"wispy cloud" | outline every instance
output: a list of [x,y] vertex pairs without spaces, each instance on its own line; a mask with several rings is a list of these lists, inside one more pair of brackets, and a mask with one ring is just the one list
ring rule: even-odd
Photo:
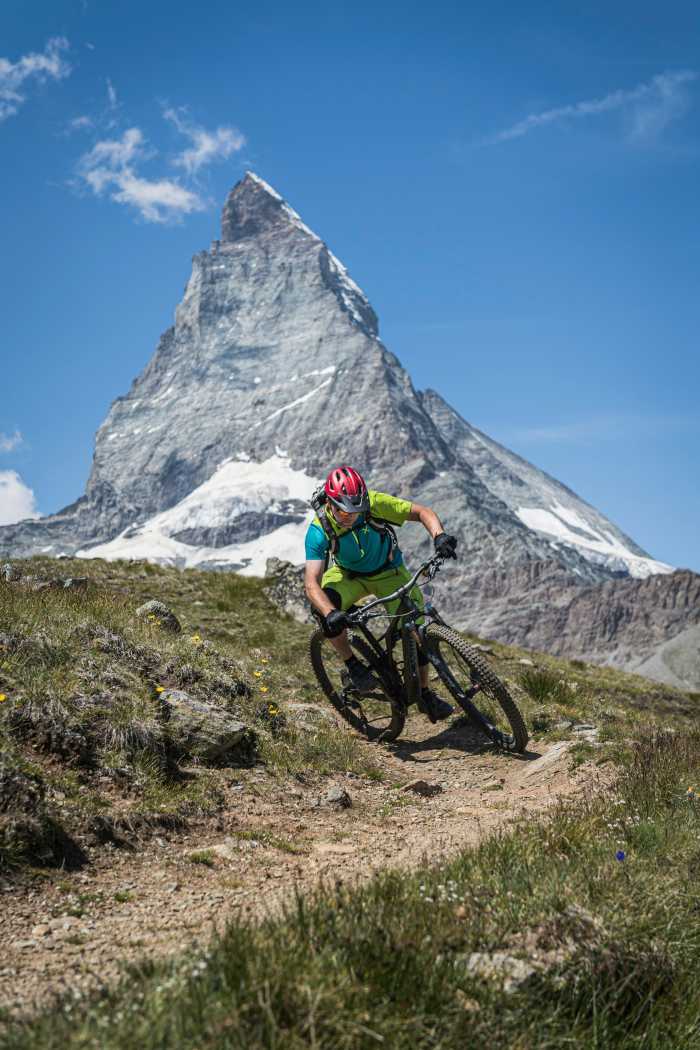
[[549,444],[554,443],[584,445],[590,445],[612,440],[635,440],[654,433],[687,432],[698,428],[699,423],[696,417],[687,415],[639,414],[627,414],[599,416],[583,420],[574,420],[521,427],[502,427],[492,424],[479,428],[490,434],[498,432],[500,441],[527,444]]
[[94,122],[92,118],[86,115],[81,115],[70,120],[67,125],[67,130],[69,133],[75,131],[88,130],[94,126]]
[[36,507],[35,497],[31,488],[24,483],[16,471],[8,471],[0,471],[0,525],[5,525],[28,519],[35,519],[41,516]]
[[495,144],[519,138],[546,126],[565,123],[616,111],[624,111],[630,114],[632,124],[630,134],[631,139],[652,139],[662,132],[670,122],[679,118],[686,112],[690,104],[689,85],[698,78],[698,73],[690,69],[674,72],[664,72],[653,77],[651,81],[640,84],[631,89],[620,89],[598,99],[586,100],[532,114],[490,138],[487,144]]
[[170,107],[163,110],[163,117],[172,123],[180,133],[190,139],[192,145],[174,158],[173,163],[185,169],[188,175],[193,175],[202,167],[219,159],[225,159],[245,146],[245,138],[239,130],[231,126],[220,126],[213,131],[209,131],[195,124],[189,119],[185,108],[175,109]]
[[139,128],[133,127],[126,130],[121,139],[107,139],[99,142],[80,159],[78,171],[85,182],[98,197],[108,191],[112,200],[135,208],[145,221],[156,223],[164,223],[175,221],[184,215],[204,209],[205,205],[198,194],[170,179],[147,179],[138,174],[136,166],[152,157],[154,153],[147,149],[145,137]]
[[26,101],[25,86],[26,82],[33,80],[40,83],[49,79],[58,80],[65,78],[71,73],[71,67],[64,59],[61,53],[69,48],[68,40],[63,37],[54,37],[48,41],[43,53],[31,52],[22,56],[15,64],[0,56],[0,122],[17,113],[21,105]]
[[5,435],[4,433],[0,433],[0,453],[4,453],[12,451],[18,447],[23,441],[20,431],[16,429],[14,435]]
[[[141,129],[135,126],[127,128],[119,137],[108,133],[117,123],[112,114],[120,107],[114,85],[107,79],[108,109],[98,120],[97,125],[105,136],[78,160],[77,171],[83,185],[87,185],[97,197],[108,194],[111,200],[134,208],[145,221],[156,223],[166,223],[177,221],[187,214],[206,209],[207,203],[200,194],[194,178],[204,166],[220,159],[225,159],[242,148],[246,141],[242,133],[232,126],[221,126],[211,132],[194,123],[189,117],[186,108],[163,108],[163,117],[188,139],[191,145],[172,159],[171,163],[183,169],[182,179],[169,177],[149,178],[143,174],[142,166],[157,157],[159,152],[149,145]],[[87,125],[88,117],[72,121],[72,129]]]

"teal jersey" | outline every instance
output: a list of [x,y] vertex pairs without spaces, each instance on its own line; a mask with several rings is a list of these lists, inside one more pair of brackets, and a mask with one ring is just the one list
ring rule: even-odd
[[[334,557],[338,566],[351,572],[368,573],[376,572],[384,566],[391,551],[391,539],[366,523],[363,514],[351,529],[342,529],[328,513],[328,521],[338,537],[338,548]],[[408,517],[412,505],[410,501],[368,489],[371,515],[401,527]],[[325,560],[330,550],[330,542],[318,519],[314,518],[307,531],[305,541],[306,560]],[[392,565],[398,566],[404,564],[399,548],[394,553]]]

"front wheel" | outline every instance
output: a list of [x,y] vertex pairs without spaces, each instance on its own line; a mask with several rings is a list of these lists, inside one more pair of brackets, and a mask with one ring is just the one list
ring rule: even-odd
[[479,652],[451,628],[433,623],[426,628],[426,639],[428,648],[433,658],[431,662],[439,678],[467,714],[500,748],[510,751],[521,752],[525,750],[529,737],[522,715],[505,685],[498,677]]
[[380,685],[372,694],[360,696],[351,688],[342,660],[322,630],[318,630],[310,638],[309,653],[312,667],[323,692],[335,709],[352,728],[371,741],[391,741],[397,738],[404,727],[406,715],[405,705],[396,686],[392,687],[386,670],[382,672],[376,665],[376,659],[369,644],[357,634],[350,634],[348,639],[357,657],[371,667]]

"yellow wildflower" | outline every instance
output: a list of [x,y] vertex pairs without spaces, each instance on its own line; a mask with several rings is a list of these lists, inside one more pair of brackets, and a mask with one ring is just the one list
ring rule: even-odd
[[7,698],[6,694],[2,693],[0,693],[0,702],[3,702],[7,700]]
[[260,690],[262,693],[266,693],[269,691],[267,686],[260,686]]
[[155,687],[155,691],[158,693],[162,693],[165,690],[163,686],[158,685],[158,686]]
[[262,677],[262,672],[257,670],[253,672],[253,673],[255,677]]
[[279,713],[279,709],[276,705],[272,703],[268,705],[268,712],[271,716],[275,716]]

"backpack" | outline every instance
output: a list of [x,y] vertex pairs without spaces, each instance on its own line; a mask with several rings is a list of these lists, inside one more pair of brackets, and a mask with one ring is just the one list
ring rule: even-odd
[[[324,486],[320,486],[314,492],[310,500],[310,505],[314,510],[324,533],[329,542],[329,550],[326,556],[324,571],[328,568],[331,559],[335,562],[340,539],[328,520],[326,509],[328,499],[324,490]],[[373,515],[368,510],[364,515],[364,521],[360,524],[367,525],[382,536],[388,536],[390,540],[390,548],[387,562],[391,561],[398,544],[396,531],[387,520]],[[382,567],[370,573],[364,573],[343,569],[352,576],[374,575],[381,571]],[[359,526],[354,525],[350,531]]]

